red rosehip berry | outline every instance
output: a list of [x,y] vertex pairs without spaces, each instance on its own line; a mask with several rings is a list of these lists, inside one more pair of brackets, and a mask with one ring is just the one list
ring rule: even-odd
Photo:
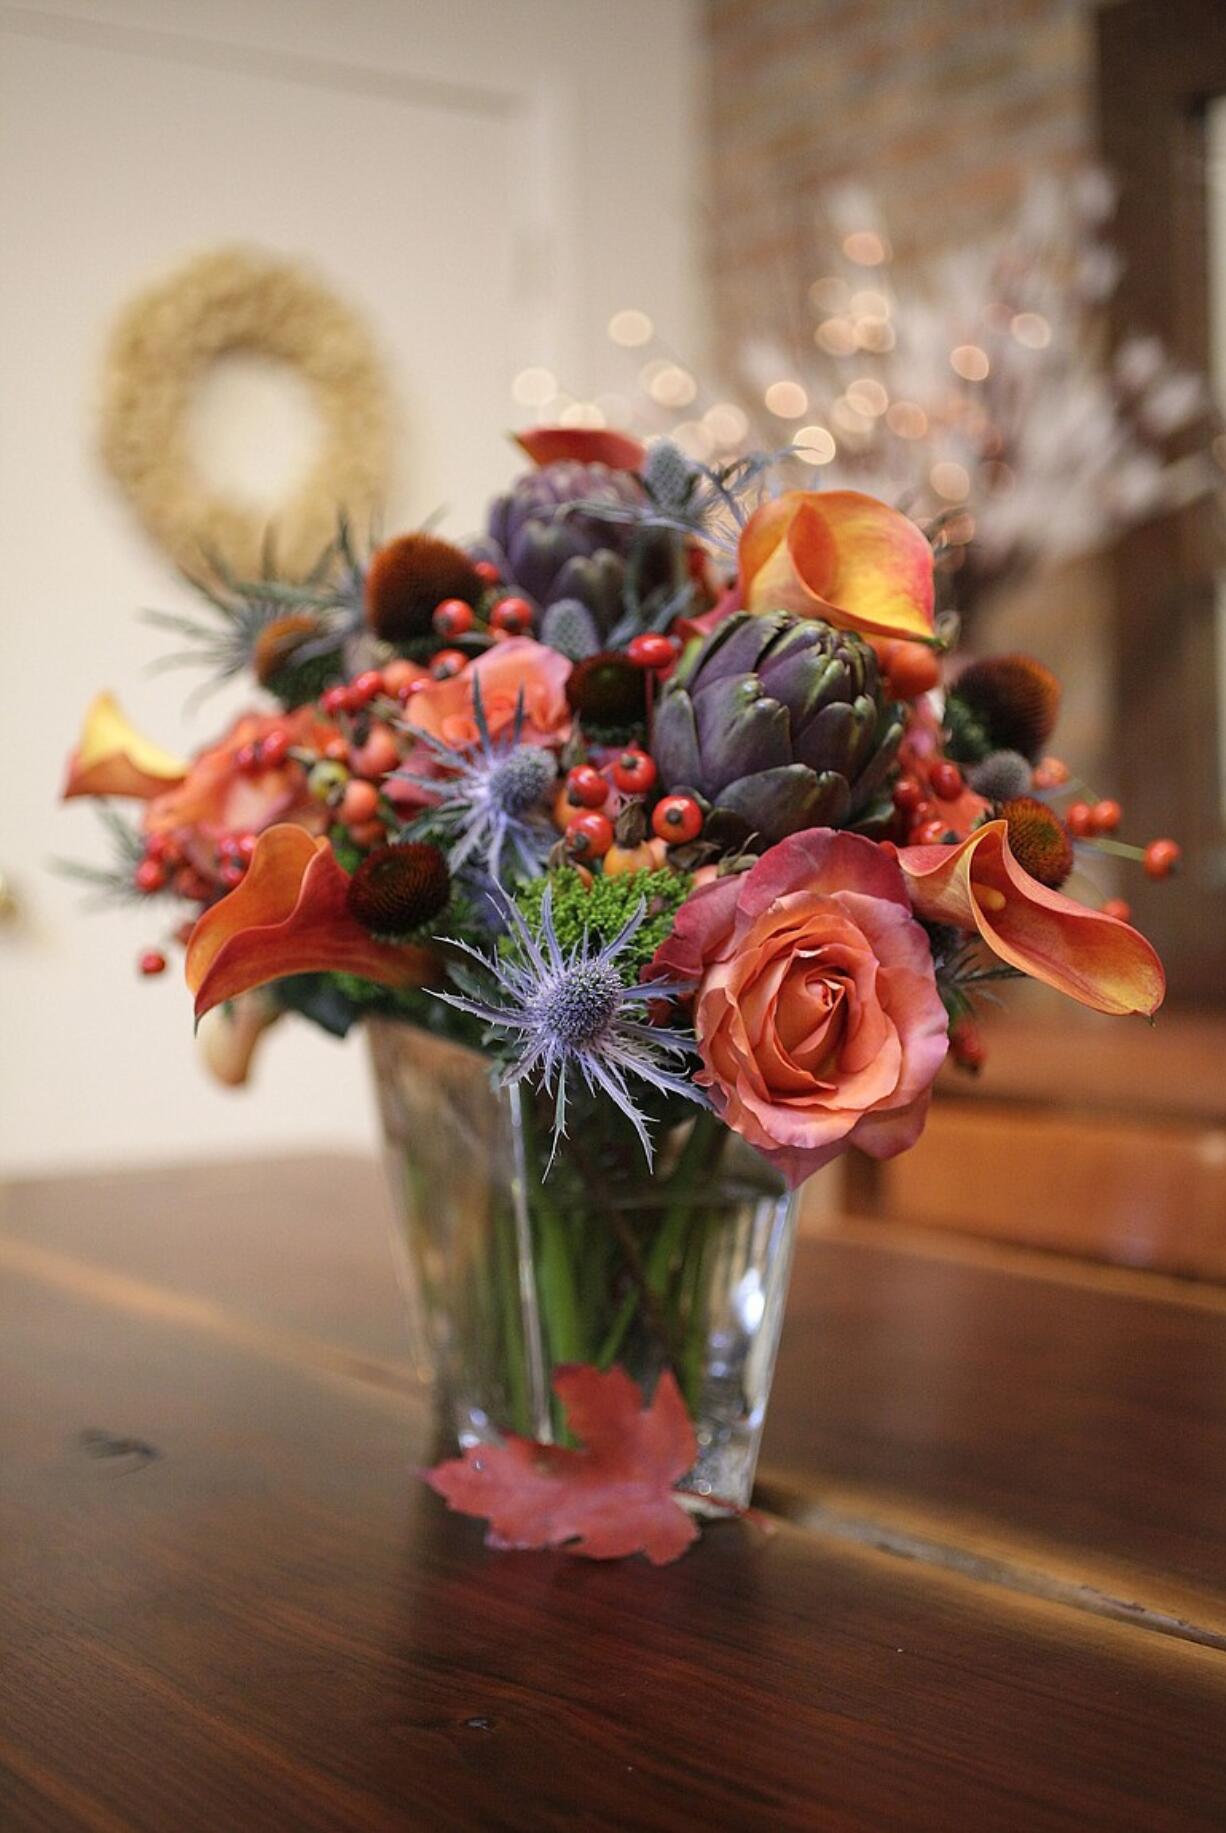
[[677,647],[669,637],[656,633],[644,633],[632,638],[627,647],[626,654],[632,663],[644,669],[659,670],[671,665],[677,653]]
[[257,835],[251,832],[245,832],[236,836],[233,844],[235,852],[243,859],[250,860],[254,854],[257,843]]
[[442,637],[452,639],[471,630],[475,621],[475,615],[471,606],[464,599],[450,598],[442,601],[433,612],[432,621],[435,632]]
[[896,641],[885,650],[882,665],[890,689],[896,698],[902,700],[914,699],[936,687],[940,680],[940,665],[937,657],[930,647],[918,642]]
[[151,894],[161,891],[165,887],[167,880],[166,869],[161,861],[147,856],[136,867],[133,876],[135,885],[142,893]]
[[684,844],[696,839],[702,829],[703,817],[699,804],[690,796],[675,795],[663,798],[652,812],[652,829],[656,836],[671,844]]
[[342,685],[333,685],[325,690],[321,697],[320,704],[323,711],[331,716],[346,709],[347,689]]
[[568,852],[576,859],[582,861],[599,858],[608,852],[613,843],[614,831],[611,823],[606,816],[593,810],[577,816],[568,824],[564,835]]
[[522,635],[532,628],[535,615],[533,606],[522,596],[507,596],[498,601],[490,613],[489,620],[491,628],[508,635]]
[[1122,817],[1122,811],[1119,802],[1112,799],[1105,799],[1094,804],[1089,812],[1090,832],[1094,834],[1107,834],[1115,832],[1118,828]]
[[345,705],[348,711],[357,711],[369,704],[383,690],[381,671],[370,669],[359,673],[349,684],[346,690]]
[[138,959],[138,969],[142,976],[153,977],[161,974],[166,970],[167,964],[166,956],[162,951],[155,949],[150,949],[142,952]]
[[327,739],[322,749],[323,758],[335,762],[346,763],[350,748],[346,740],[339,736]]
[[235,766],[240,773],[248,775],[256,773],[261,767],[261,760],[259,748],[255,743],[245,743],[239,747],[235,754]]
[[339,807],[339,819],[349,827],[371,821],[377,813],[379,798],[374,784],[356,777],[346,784]]
[[929,781],[932,791],[939,800],[950,802],[956,801],[964,790],[964,780],[958,765],[948,760],[940,760],[932,766],[929,772]]
[[219,866],[218,875],[224,885],[229,889],[236,887],[243,879],[246,869],[246,862],[239,857],[232,856],[223,860]]
[[291,743],[288,733],[283,728],[273,728],[260,743],[260,766],[265,769],[277,768],[284,763],[288,755]]
[[467,659],[462,652],[456,649],[446,649],[438,651],[430,663],[430,673],[437,682],[454,677],[464,666]]
[[1058,788],[1067,783],[1070,776],[1069,768],[1063,761],[1053,756],[1043,756],[1035,769],[1033,779],[1033,787],[1037,790],[1048,790]]
[[1090,804],[1083,801],[1074,801],[1066,810],[1064,816],[1065,825],[1071,835],[1077,838],[1084,838],[1090,833],[1092,810]]
[[602,774],[591,765],[583,764],[573,768],[566,774],[566,800],[573,806],[594,809],[601,809],[608,800],[609,784]]
[[1166,878],[1176,870],[1182,857],[1182,850],[1174,840],[1167,838],[1160,838],[1150,842],[1144,850],[1143,861],[1145,873],[1153,879],[1160,880]]
[[925,846],[944,844],[950,831],[945,820],[939,817],[925,820],[911,832],[910,845]]
[[628,794],[641,794],[651,789],[657,778],[657,766],[648,753],[637,747],[631,747],[621,753],[612,767],[612,777],[617,788]]
[[918,778],[908,773],[898,777],[893,789],[892,796],[895,807],[905,813],[912,813],[924,799],[924,789]]
[[1123,922],[1129,922],[1131,915],[1131,908],[1127,901],[1121,898],[1111,898],[1101,908],[1101,913]]
[[500,583],[501,577],[500,571],[496,564],[488,560],[480,560],[475,563],[474,570],[477,575],[485,585],[491,587]]
[[949,1029],[949,1043],[951,1056],[957,1067],[976,1074],[986,1059],[987,1051],[977,1026],[969,1019],[964,1017],[956,1021]]

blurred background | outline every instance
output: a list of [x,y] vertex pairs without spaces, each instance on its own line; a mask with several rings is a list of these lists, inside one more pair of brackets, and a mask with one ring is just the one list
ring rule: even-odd
[[[173,749],[197,748],[224,724],[242,693],[186,705],[192,680],[148,672],[167,644],[135,612],[190,609],[191,595],[100,463],[98,402],[109,333],[133,295],[196,255],[239,243],[300,262],[365,324],[384,368],[393,432],[385,533],[439,514],[444,532],[463,537],[516,465],[505,431],[537,419],[671,432],[699,456],[793,444],[813,483],[853,481],[948,521],[947,595],[965,615],[969,647],[1033,649],[1065,680],[1059,752],[1100,796],[1119,796],[1130,838],[1174,834],[1186,852],[1180,880],[1154,887],[1132,869],[1071,887],[1090,902],[1121,894],[1169,962],[1173,1001],[1156,1032],[1013,995],[978,1081],[951,1086],[919,1149],[888,1168],[849,1163],[843,1195],[860,1209],[1189,1271],[1226,1271],[1226,596],[1219,587],[1226,350],[1226,10],[1214,0],[495,0],[257,0],[83,0],[0,8],[0,366],[7,809],[2,842],[0,1166],[8,1172],[374,1143],[363,1050],[287,1024],[270,1037],[251,1090],[225,1094],[199,1071],[178,973],[141,985],[134,963],[150,938],[138,910],[92,915],[48,862],[101,852],[92,810],[55,805],[65,755],[96,689],[113,686],[139,729]],[[237,357],[216,364],[191,403],[193,460],[216,493],[271,508],[297,483],[322,430],[311,393],[291,371]]]

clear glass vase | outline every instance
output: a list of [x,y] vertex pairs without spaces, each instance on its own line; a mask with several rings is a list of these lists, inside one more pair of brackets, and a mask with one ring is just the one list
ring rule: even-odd
[[435,1386],[444,1431],[466,1446],[512,1431],[545,1441],[568,1442],[551,1384],[554,1367],[566,1363],[621,1364],[649,1397],[663,1368],[673,1368],[695,1425],[700,1456],[685,1486],[693,1495],[743,1506],[749,1501],[780,1332],[791,1264],[796,1200],[773,1170],[705,1110],[657,1130],[655,1167],[650,1171],[625,1117],[609,1103],[575,1103],[551,1166],[552,1105],[525,1088],[500,1089],[488,1058],[412,1026],[374,1019],[367,1024],[398,1222],[398,1246],[416,1354]]

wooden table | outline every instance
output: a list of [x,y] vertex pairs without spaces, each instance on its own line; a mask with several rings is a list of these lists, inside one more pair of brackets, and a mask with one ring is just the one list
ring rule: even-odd
[[376,1171],[360,1161],[326,1159],[10,1185],[0,1208],[0,1638],[0,1827],[118,1829],[772,1829],[1220,1829],[1226,1822],[1226,1292],[874,1223],[841,1222],[802,1246],[760,1485],[777,1531],[720,1524],[675,1567],[487,1552],[478,1524],[452,1517],[412,1474],[429,1449],[429,1412],[407,1365]]

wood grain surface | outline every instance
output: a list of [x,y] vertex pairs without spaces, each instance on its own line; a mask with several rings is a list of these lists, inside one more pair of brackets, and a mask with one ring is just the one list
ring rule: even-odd
[[0,1826],[9,1829],[559,1828],[1180,1829],[1220,1827],[1226,1817],[1225,1302],[1220,1291],[930,1235],[840,1223],[801,1254],[764,1464],[763,1494],[781,1506],[772,1531],[722,1524],[674,1568],[487,1552],[479,1525],[449,1516],[412,1473],[430,1453],[430,1412],[405,1355],[375,1173],[360,1162],[324,1160],[10,1186],[0,1208]]

